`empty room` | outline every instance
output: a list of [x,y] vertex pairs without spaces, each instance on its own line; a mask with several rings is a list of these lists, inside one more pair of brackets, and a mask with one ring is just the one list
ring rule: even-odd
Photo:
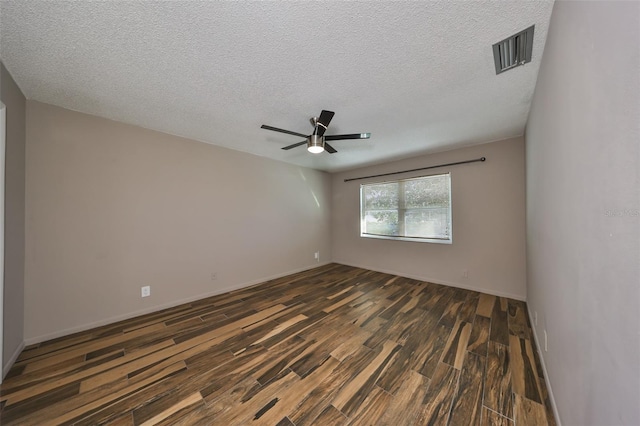
[[640,1],[423,1],[337,2],[0,0],[0,242],[0,425],[551,425],[640,425]]

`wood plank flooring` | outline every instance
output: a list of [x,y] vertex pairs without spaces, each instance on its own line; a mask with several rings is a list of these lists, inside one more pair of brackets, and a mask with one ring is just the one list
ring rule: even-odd
[[254,286],[25,348],[0,388],[0,424],[9,425],[248,425],[555,425],[524,302],[409,279],[336,264],[332,264]]

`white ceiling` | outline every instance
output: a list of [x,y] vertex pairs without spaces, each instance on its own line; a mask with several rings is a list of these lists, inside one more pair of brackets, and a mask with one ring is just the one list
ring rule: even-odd
[[[553,3],[549,1],[389,2],[308,2],[6,1],[0,2],[0,57],[28,98],[209,143],[322,170],[337,171],[438,150],[507,138],[523,134],[538,71]],[[371,140],[348,140],[331,142],[339,153],[312,155],[303,146],[286,152],[279,148],[302,140],[297,137],[259,129],[262,123],[306,134],[312,131],[309,119],[324,109],[337,112],[326,134],[372,132]],[[536,24],[532,63],[496,76],[491,45],[531,25]]]

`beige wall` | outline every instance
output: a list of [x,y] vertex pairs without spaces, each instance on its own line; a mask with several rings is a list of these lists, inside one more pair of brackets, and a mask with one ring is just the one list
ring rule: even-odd
[[[334,261],[399,275],[521,299],[525,299],[525,252],[524,143],[522,138],[507,140],[403,160],[341,173],[333,175],[332,194],[332,251]],[[451,171],[452,192],[453,244],[449,245],[375,239],[360,237],[359,189],[361,184]],[[382,178],[369,179],[344,183],[343,179],[410,169],[483,157],[487,158],[486,162],[455,166]],[[468,278],[463,277],[464,269],[468,269]]]
[[534,326],[538,341],[544,342],[544,329],[548,335],[548,351],[541,351],[562,423],[568,425],[639,425],[640,421],[640,133],[640,2],[557,2],[554,6],[547,40],[526,132],[527,162],[527,216],[528,300],[530,311],[538,313],[538,324]]
[[25,98],[20,89],[4,66],[0,62],[0,100],[6,105],[6,127],[5,174],[4,261],[3,352],[2,356],[3,370],[6,373],[22,348],[23,344],[24,270],[25,228]]
[[[318,265],[314,258],[314,251],[320,251],[321,263],[330,260],[330,177],[324,173],[107,120],[28,100],[27,112],[25,335],[28,343],[60,335],[187,300],[195,299]],[[140,286],[151,285],[151,297],[140,298]]]

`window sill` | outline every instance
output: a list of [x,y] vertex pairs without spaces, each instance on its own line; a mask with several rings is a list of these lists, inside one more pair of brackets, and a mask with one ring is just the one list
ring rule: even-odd
[[448,244],[448,245],[452,244],[452,239],[444,240],[446,239],[436,239],[416,238],[404,237],[386,236],[367,234],[361,234],[360,237],[365,238],[380,239],[389,240],[404,241],[420,243]]

